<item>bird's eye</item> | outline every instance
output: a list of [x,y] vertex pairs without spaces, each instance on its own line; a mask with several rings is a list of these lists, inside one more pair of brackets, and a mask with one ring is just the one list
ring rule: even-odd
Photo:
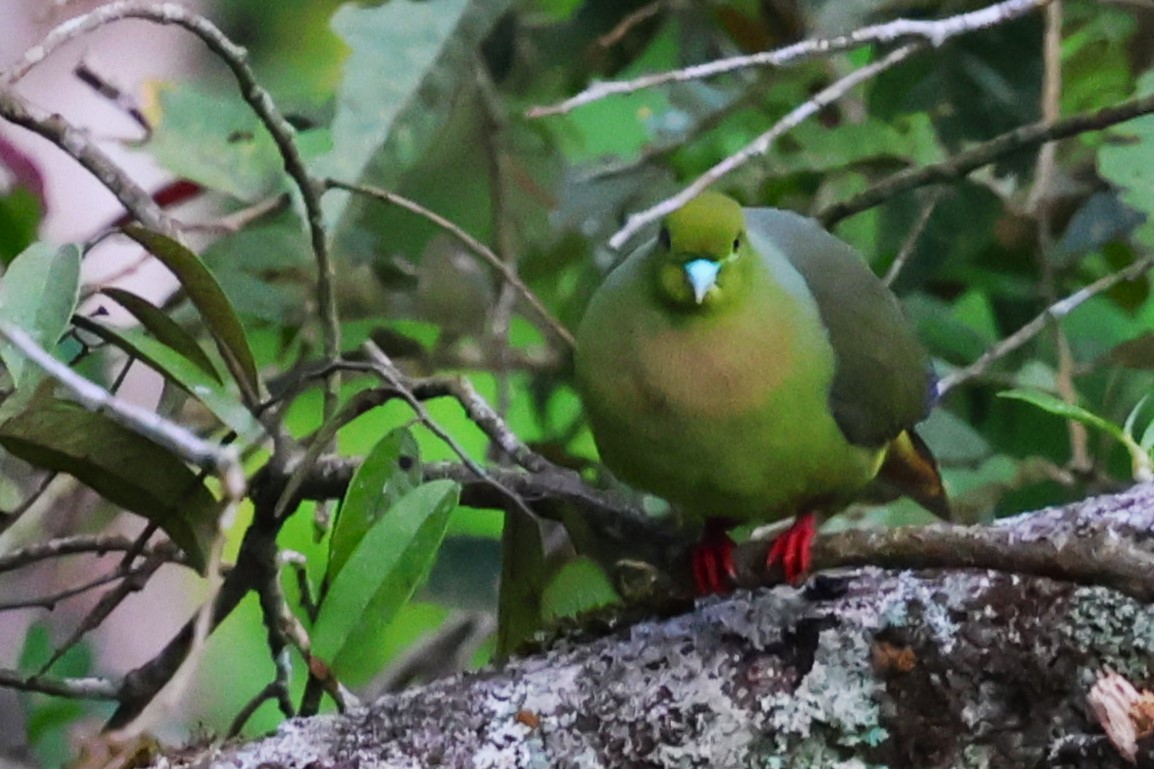
[[669,231],[666,227],[661,227],[658,236],[658,243],[661,248],[666,251],[670,250],[671,246],[671,239]]
[[740,249],[741,240],[740,235],[733,240],[732,248],[735,252]]

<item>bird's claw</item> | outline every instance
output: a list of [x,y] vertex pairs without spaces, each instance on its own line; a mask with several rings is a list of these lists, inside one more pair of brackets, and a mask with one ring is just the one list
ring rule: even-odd
[[775,539],[766,556],[767,571],[779,562],[786,580],[792,585],[797,586],[804,580],[810,569],[812,543],[816,534],[816,519],[814,513],[806,513],[798,516],[790,528]]
[[725,595],[733,591],[736,584],[736,573],[733,560],[734,541],[722,530],[720,531],[708,531],[704,539],[693,548],[691,555],[696,593],[699,597],[716,594]]

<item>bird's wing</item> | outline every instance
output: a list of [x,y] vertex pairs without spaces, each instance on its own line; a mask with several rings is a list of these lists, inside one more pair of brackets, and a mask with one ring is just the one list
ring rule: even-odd
[[767,247],[776,247],[802,276],[812,293],[835,354],[836,368],[829,401],[835,420],[849,441],[859,445],[880,447],[924,418],[932,404],[935,382],[929,360],[895,298],[852,247],[826,232],[813,220],[791,212],[765,208],[745,209],[748,234],[754,246],[763,254]]

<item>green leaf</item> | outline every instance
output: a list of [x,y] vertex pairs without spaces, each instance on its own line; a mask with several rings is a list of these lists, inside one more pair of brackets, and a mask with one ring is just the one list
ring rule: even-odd
[[[22,328],[43,348],[52,349],[65,331],[78,302],[81,258],[78,247],[70,245],[55,249],[43,243],[35,243],[19,255],[11,264],[0,282],[0,320],[9,322]],[[22,382],[27,364],[26,358],[8,344],[0,347],[0,356],[18,387]]]
[[558,619],[577,616],[585,612],[610,606],[621,602],[621,598],[603,569],[593,560],[584,556],[579,556],[563,566],[549,583],[541,597],[542,615],[546,622],[554,622]]
[[203,351],[193,336],[161,310],[148,301],[133,293],[119,288],[105,287],[101,292],[122,306],[146,329],[160,342],[181,355],[217,381],[222,382],[220,376],[208,355]]
[[136,225],[127,225],[123,231],[160,260],[177,278],[204,321],[232,375],[244,391],[255,396],[259,391],[259,382],[254,358],[243,329],[234,309],[212,274],[192,251],[171,238]]
[[111,502],[156,524],[187,554],[194,569],[203,570],[208,546],[215,535],[218,503],[199,477],[171,452],[99,413],[90,412],[69,401],[34,402],[29,409],[0,425],[0,444],[12,454],[39,468],[70,474]]
[[389,623],[425,577],[433,562],[459,495],[459,485],[449,480],[437,480],[417,487],[393,504],[361,540],[336,577],[320,609],[312,634],[313,652],[330,663],[339,677],[344,659],[355,659],[362,651],[358,646],[377,637],[381,627]]
[[[31,694],[23,701],[26,717],[24,726],[27,742],[41,766],[63,766],[75,757],[69,746],[69,731],[82,717],[95,715],[91,706],[86,707],[80,702],[39,694]],[[49,661],[55,650],[53,635],[46,620],[42,619],[34,622],[27,630],[17,669],[24,671],[38,670]],[[81,642],[67,651],[53,666],[53,673],[58,676],[80,678],[93,674],[93,654],[87,643]]]
[[245,444],[252,445],[267,437],[263,427],[246,406],[217,379],[209,376],[200,368],[179,353],[136,329],[117,329],[94,321],[78,319],[78,325],[142,361],[163,375],[182,390],[198,400]]
[[23,187],[17,187],[6,194],[0,196],[0,261],[7,265],[11,263],[12,259],[35,242],[38,228],[42,217],[42,213],[39,199],[33,191]]
[[525,512],[514,508],[506,511],[501,544],[501,573],[498,602],[497,657],[506,658],[524,641],[541,628],[541,599],[545,578],[545,557],[541,529],[537,520]]
[[332,583],[368,531],[395,502],[420,484],[422,477],[419,447],[411,432],[406,428],[398,428],[385,435],[370,451],[352,478],[342,504],[330,541],[330,554],[325,583]]
[[181,85],[162,84],[154,95],[155,108],[150,116],[155,127],[147,145],[150,154],[175,175],[248,202],[255,202],[275,193],[285,185],[283,163],[273,140],[250,107],[234,93],[206,93]]
[[[397,0],[372,7],[344,4],[332,18],[332,28],[350,48],[350,53],[337,97],[336,112],[332,126],[332,153],[321,159],[322,175],[389,186],[424,153],[455,105],[455,98],[463,83],[472,83],[477,48],[509,4],[508,0],[441,0],[435,3]],[[343,218],[348,196],[338,195],[326,198],[326,209],[332,218]]]
[[1125,433],[1121,426],[1115,424],[1079,406],[1067,402],[1049,393],[1033,390],[1014,389],[998,393],[999,397],[1030,403],[1046,412],[1062,418],[1069,419],[1101,430],[1121,440],[1125,440]]
[[1135,480],[1142,481],[1154,480],[1154,464],[1148,452],[1121,426],[1115,424],[1079,406],[1068,403],[1055,396],[1045,392],[1030,390],[1010,390],[998,393],[999,397],[1023,401],[1034,405],[1051,414],[1078,422],[1103,431],[1116,438],[1126,449],[1130,455],[1132,470]]

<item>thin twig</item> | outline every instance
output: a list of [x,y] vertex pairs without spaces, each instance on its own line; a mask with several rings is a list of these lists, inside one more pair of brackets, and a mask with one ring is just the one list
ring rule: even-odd
[[201,232],[217,234],[229,234],[237,232],[264,217],[287,209],[292,200],[288,192],[270,197],[251,205],[209,221],[197,222],[181,222],[182,229],[189,232]]
[[[19,61],[0,74],[0,92],[20,79],[32,68],[64,44],[110,23],[127,19],[139,19],[163,25],[177,25],[197,36],[229,69],[237,83],[239,93],[269,132],[280,153],[286,172],[299,190],[305,210],[311,245],[318,269],[318,306],[322,323],[324,355],[329,362],[337,360],[340,348],[340,327],[335,298],[335,277],[321,205],[321,185],[310,175],[295,143],[295,130],[279,111],[268,92],[259,84],[247,62],[248,54],[244,48],[236,45],[209,20],[175,3],[159,3],[122,0],[111,3],[61,24],[51,31]],[[325,397],[325,416],[335,412],[340,380],[334,379],[327,383]],[[166,216],[156,223],[167,225],[161,231],[171,235],[175,230]],[[0,115],[17,122],[4,108],[4,99],[0,98]],[[145,225],[155,229],[154,222],[141,218]],[[139,217],[136,208],[126,202],[126,207]],[[146,213],[159,210],[153,203]]]
[[754,158],[766,154],[779,137],[841,97],[858,85],[903,61],[920,48],[921,44],[913,43],[894,50],[880,59],[852,72],[823,89],[780,119],[767,131],[756,138],[741,150],[717,163],[679,193],[641,212],[629,216],[625,225],[609,239],[609,246],[619,251],[630,238],[647,225],[676,210],[724,176]]
[[979,10],[939,20],[921,20],[899,19],[858,29],[848,34],[829,38],[802,41],[773,51],[719,60],[678,70],[650,75],[627,81],[608,81],[595,84],[581,93],[555,105],[533,107],[526,111],[526,117],[535,118],[568,112],[576,107],[617,94],[631,93],[666,83],[698,80],[753,67],[780,67],[822,55],[855,49],[869,44],[907,43],[917,41],[938,47],[948,39],[963,33],[989,28],[1029,13],[1047,4],[1051,0],[1008,0]]
[[[136,541],[123,536],[105,535],[76,535],[27,546],[0,555],[0,573],[22,568],[46,560],[54,560],[64,556],[75,555],[90,555],[98,557],[113,553],[124,553],[132,551],[136,546]],[[183,565],[187,565],[186,556],[174,545],[169,542],[160,542],[146,549],[142,554],[146,557],[158,556],[164,558],[166,562]]]
[[95,677],[75,678],[59,678],[43,676],[26,677],[18,671],[0,667],[0,688],[6,688],[39,693],[70,699],[111,700],[118,700],[118,687],[107,679]]
[[[64,151],[88,171],[115,196],[134,217],[147,227],[175,238],[177,234],[176,224],[152,199],[151,195],[133,180],[102,150],[82,131],[76,128],[58,114],[50,114],[21,100],[14,91],[0,84],[0,118],[36,133]],[[4,80],[0,74],[0,83]]]
[[115,581],[129,577],[135,573],[146,571],[145,567],[132,570],[122,570],[118,568],[112,572],[96,577],[77,585],[46,595],[4,602],[0,602],[0,612],[33,608],[40,608],[52,611],[58,603],[75,597]]
[[226,738],[231,739],[237,737],[254,714],[267,700],[280,699],[282,688],[278,680],[269,682],[240,709],[234,717],[226,733]]
[[37,675],[43,675],[88,633],[97,628],[116,610],[127,597],[142,590],[156,571],[165,563],[164,559],[153,557],[146,559],[139,568],[133,569],[129,563],[122,563],[117,570],[123,578],[118,584],[101,596],[96,605],[89,611],[64,642],[58,645],[51,656],[40,668]]
[[847,201],[830,206],[818,212],[814,217],[828,228],[844,219],[874,207],[897,195],[929,184],[950,182],[963,178],[976,169],[990,164],[1010,154],[1039,145],[1089,132],[1100,131],[1120,123],[1154,112],[1154,93],[1096,111],[1082,113],[1050,124],[1044,120],[1011,130],[937,164],[903,170],[888,177]]
[[917,218],[902,244],[899,251],[883,279],[884,285],[891,286],[911,256],[945,190],[945,187],[938,187],[927,197]]
[[136,123],[145,132],[142,139],[146,140],[151,134],[153,129],[137,102],[129,95],[94,69],[88,62],[82,59],[73,69],[73,74],[83,83],[109,102]]
[[414,393],[408,381],[379,347],[370,341],[364,344],[363,348],[371,359],[374,371],[396,390],[417,416],[421,423],[456,454],[464,465],[470,469],[478,478],[493,485],[496,489],[505,494],[527,513],[533,514],[519,495],[491,478],[486,469],[476,462],[452,435],[435,420],[423,403]]
[[100,411],[114,421],[168,449],[186,461],[209,471],[228,474],[234,483],[239,482],[243,488],[244,477],[236,449],[231,446],[222,446],[206,441],[183,427],[151,411],[116,397],[103,388],[77,374],[46,352],[22,329],[10,323],[0,321],[0,337],[14,346],[31,361],[71,391],[81,405],[92,411]]
[[548,310],[540,300],[496,253],[446,218],[405,197],[384,189],[367,185],[355,184],[329,178],[325,183],[327,189],[337,189],[368,196],[404,209],[424,218],[455,237],[470,250],[481,258],[501,275],[504,280],[514,286],[523,298],[530,304],[554,335],[570,349],[574,346],[574,337]]
[[616,44],[635,27],[659,13],[666,4],[665,0],[653,0],[628,14],[608,32],[597,38],[597,44],[604,48],[609,48]]
[[954,371],[941,378],[938,384],[938,392],[940,397],[959,385],[984,373],[992,364],[1021,347],[1046,328],[1049,323],[1060,320],[1084,302],[1110,289],[1123,281],[1135,279],[1154,267],[1154,256],[1148,256],[1134,262],[1125,268],[1105,276],[1048,307],[1012,334],[991,347],[969,366]]
[[463,377],[431,377],[412,382],[412,390],[418,398],[434,397],[438,392],[456,399],[471,420],[513,461],[530,472],[545,470],[549,463],[541,456],[528,447],[512,430],[497,411],[479,394],[468,379]]
[[[1038,238],[1037,258],[1041,277],[1040,284],[1043,300],[1051,305],[1058,299],[1053,258],[1054,240],[1052,230],[1053,209],[1051,195],[1055,164],[1057,144],[1052,142],[1041,146],[1036,159],[1034,184],[1028,197],[1028,206],[1035,213]],[[1043,51],[1044,73],[1041,104],[1043,121],[1052,124],[1060,117],[1060,100],[1062,88],[1061,49],[1061,35],[1063,8],[1061,0],[1055,0],[1044,11],[1045,29],[1043,36]],[[1069,405],[1077,405],[1078,396],[1073,377],[1075,364],[1068,339],[1061,324],[1054,324],[1053,332],[1057,358],[1056,387],[1059,397]],[[1070,446],[1071,466],[1075,471],[1084,472],[1092,466],[1089,450],[1087,426],[1071,419],[1066,421]]]
[[[37,487],[11,511],[7,511],[0,519],[0,534],[2,534],[21,519],[43,496],[47,491],[52,482],[60,475],[56,472],[48,472]],[[0,563],[4,559],[0,557]]]

